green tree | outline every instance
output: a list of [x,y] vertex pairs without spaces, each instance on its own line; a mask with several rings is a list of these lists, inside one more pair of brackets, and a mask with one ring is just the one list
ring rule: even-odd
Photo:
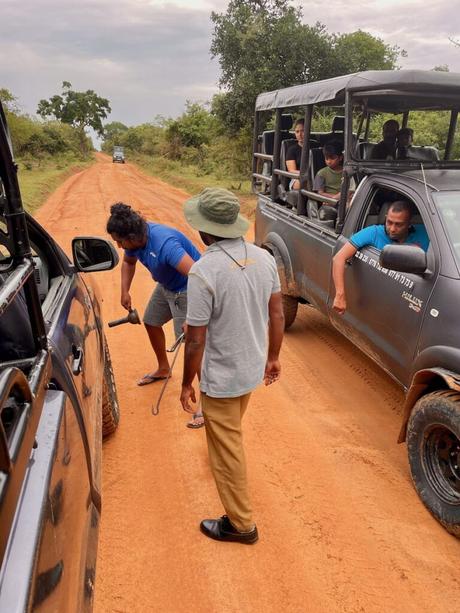
[[170,120],[167,124],[166,138],[170,141],[177,140],[179,145],[187,147],[199,147],[204,144],[208,144],[212,137],[212,133],[215,132],[215,119],[207,109],[201,104],[187,101],[185,111],[177,120]]
[[6,112],[15,113],[19,113],[19,108],[18,104],[17,99],[8,89],[4,88],[0,88],[0,101],[3,107]]
[[248,129],[251,124],[255,99],[259,93],[298,84],[369,69],[395,69],[398,57],[405,55],[404,51],[386,44],[381,40],[359,30],[350,34],[331,35],[320,22],[312,26],[302,23],[302,12],[300,8],[293,7],[288,0],[231,0],[225,13],[219,14],[212,12],[211,17],[214,27],[211,49],[212,56],[218,58],[222,72],[220,80],[222,91],[213,101],[213,111],[231,133],[237,133],[243,128]]
[[397,68],[397,62],[399,57],[406,57],[408,54],[397,46],[391,46],[387,44],[381,39],[361,30],[355,32],[346,34],[334,35],[333,40],[333,50],[336,61],[335,68],[338,74],[346,74],[360,71],[373,70],[393,70]]
[[92,90],[88,90],[84,92],[73,91],[71,83],[64,81],[62,85],[63,91],[62,95],[54,95],[48,100],[41,99],[38,105],[37,113],[44,118],[49,117],[53,117],[63,123],[68,124],[76,128],[79,134],[80,140],[81,152],[85,153],[87,149],[87,140],[85,132],[86,128],[93,128],[101,137],[105,131],[101,120],[106,118],[111,111],[110,105],[108,100],[99,96]]
[[120,122],[115,121],[105,125],[104,128],[104,140],[109,140],[114,142],[124,134],[129,128],[124,124]]
[[222,72],[220,82],[223,92],[213,103],[213,109],[232,134],[250,125],[256,96],[261,92],[328,76],[332,70],[331,41],[324,27],[318,23],[312,27],[301,23],[301,9],[290,6],[287,0],[231,0],[225,14],[211,13],[214,30],[211,49],[212,56],[218,58]]

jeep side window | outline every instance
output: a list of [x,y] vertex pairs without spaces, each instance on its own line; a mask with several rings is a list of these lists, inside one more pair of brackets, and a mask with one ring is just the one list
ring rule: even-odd
[[374,192],[371,200],[367,208],[365,215],[357,225],[355,232],[371,226],[380,226],[385,225],[386,217],[391,204],[398,201],[403,201],[408,202],[412,210],[411,221],[411,225],[417,228],[417,232],[421,231],[418,227],[422,226],[425,232],[428,234],[421,215],[415,203],[402,194],[379,186]]
[[460,262],[460,202],[458,192],[451,191],[453,192],[442,192],[434,193],[433,197],[440,210],[447,234],[453,248],[458,265]]

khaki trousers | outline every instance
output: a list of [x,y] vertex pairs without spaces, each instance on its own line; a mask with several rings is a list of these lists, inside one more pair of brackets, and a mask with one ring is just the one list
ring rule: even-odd
[[241,427],[241,422],[249,401],[250,393],[234,398],[214,398],[202,393],[201,397],[211,469],[215,480],[219,495],[229,520],[236,529],[243,532],[252,530],[254,524],[252,520],[252,512],[247,489],[247,483],[246,464]]

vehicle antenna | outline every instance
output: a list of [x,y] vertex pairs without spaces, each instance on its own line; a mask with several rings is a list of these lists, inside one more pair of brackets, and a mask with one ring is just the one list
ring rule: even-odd
[[428,191],[426,178],[424,169],[423,164],[421,161],[420,164],[423,180],[425,188],[426,196],[427,200],[427,204],[429,207],[429,201],[430,203]]

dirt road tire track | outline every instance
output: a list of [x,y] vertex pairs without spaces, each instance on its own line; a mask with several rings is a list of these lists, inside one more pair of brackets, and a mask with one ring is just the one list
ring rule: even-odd
[[[282,380],[277,384],[254,392],[245,422],[245,438],[254,511],[261,539],[253,548],[210,541],[198,532],[199,520],[222,513],[208,465],[204,432],[185,429],[186,417],[179,407],[181,354],[157,418],[149,412],[161,388],[155,384],[140,388],[134,382],[155,363],[141,326],[124,326],[106,330],[115,373],[122,416],[117,432],[104,444],[103,503],[95,602],[95,613],[125,612],[270,613],[374,612],[435,613],[458,609],[460,601],[459,557],[460,544],[428,514],[411,486],[405,446],[396,445],[403,394],[389,378],[331,327],[321,315],[300,304],[297,320],[286,334],[282,355]],[[110,158],[100,155],[97,164],[66,181],[36,215],[69,253],[71,238],[77,234],[103,235],[111,202],[127,201],[151,219],[176,226],[199,244],[197,234],[190,231],[182,216],[182,203],[188,195],[146,175],[130,164],[112,165]],[[105,321],[123,315],[119,302],[119,270],[95,275],[102,293]],[[152,291],[152,281],[144,269],[137,270],[133,291],[133,304],[141,311]],[[173,339],[172,330],[168,328],[168,343]]]

